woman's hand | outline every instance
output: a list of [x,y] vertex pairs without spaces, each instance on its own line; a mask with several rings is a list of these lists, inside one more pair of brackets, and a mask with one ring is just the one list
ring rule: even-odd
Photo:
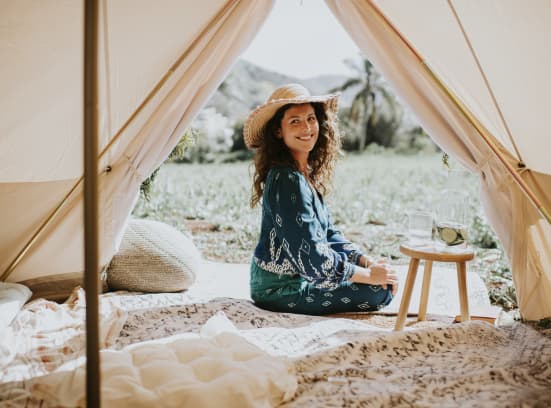
[[381,260],[366,268],[356,266],[355,271],[350,280],[355,283],[359,283],[375,285],[381,285],[386,290],[388,284],[392,285],[392,293],[393,295],[397,294],[399,282],[396,274],[389,264],[386,263],[386,260]]
[[372,257],[370,256],[362,255],[359,260],[358,265],[363,267],[367,269],[370,266],[376,263],[379,264],[388,264],[388,259],[386,258],[381,258],[376,260]]

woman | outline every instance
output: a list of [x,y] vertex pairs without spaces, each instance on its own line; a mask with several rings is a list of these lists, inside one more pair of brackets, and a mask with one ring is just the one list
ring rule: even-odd
[[251,265],[251,296],[258,306],[267,310],[317,315],[343,312],[376,310],[390,302],[398,287],[397,276],[385,262],[375,263],[333,227],[323,196],[331,182],[336,160],[340,150],[340,140],[336,125],[337,95],[313,96],[301,85],[291,84],[276,89],[266,102],[251,113],[244,127],[244,137],[247,148],[256,149],[254,163],[255,169],[251,207],[262,202],[262,219],[260,237]]

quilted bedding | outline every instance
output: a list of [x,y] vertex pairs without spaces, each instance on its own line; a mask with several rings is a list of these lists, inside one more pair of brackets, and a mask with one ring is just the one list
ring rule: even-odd
[[[292,396],[280,394],[280,405],[290,407],[356,407],[434,406],[483,407],[551,406],[551,340],[522,323],[500,329],[479,321],[453,325],[441,324],[397,333],[353,319],[272,313],[258,309],[249,300],[228,298],[203,299],[189,294],[158,294],[138,295],[120,294],[102,295],[103,319],[103,346],[113,351],[126,351],[129,345],[176,335],[198,335],[208,320],[221,310],[235,327],[235,334],[276,361],[289,361],[297,385]],[[25,332],[35,340],[22,347],[11,359],[10,363],[1,366],[0,405],[19,407],[50,406],[54,401],[45,393],[40,393],[40,384],[47,384],[35,376],[67,370],[72,373],[82,362],[82,328],[76,316],[68,327],[57,326],[55,333],[45,331],[44,327],[33,334]],[[78,296],[77,301],[60,307],[65,313],[79,311]],[[18,318],[40,311],[25,309]],[[170,406],[159,399],[155,406]],[[22,321],[16,332],[27,326]]]

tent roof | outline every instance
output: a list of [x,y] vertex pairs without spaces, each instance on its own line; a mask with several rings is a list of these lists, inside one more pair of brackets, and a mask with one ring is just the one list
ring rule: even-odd
[[[511,186],[502,167],[481,154],[485,151],[469,124],[441,94],[390,29],[375,18],[371,4],[375,4],[446,85],[501,144],[507,158],[522,159],[530,171],[528,180],[549,208],[551,163],[546,156],[551,149],[546,98],[551,92],[551,49],[545,42],[550,33],[551,5],[548,1],[487,0],[481,3],[469,0],[406,2],[399,0],[325,0],[353,38],[411,106],[437,142],[463,160],[486,177],[483,192],[492,223],[513,262],[517,288],[524,302],[532,302],[533,316],[551,312],[551,236],[551,232],[515,186]],[[264,22],[274,4],[274,0],[158,0],[153,8],[148,1],[119,0],[101,3],[100,24],[99,150],[111,146],[100,159],[100,264],[106,265],[116,251],[142,180],[164,161],[182,134]],[[83,106],[82,83],[82,3],[69,0],[21,1],[4,3],[0,17],[0,187],[0,271],[1,275],[61,202],[65,203],[7,279],[15,282],[83,271],[82,190],[77,183],[82,173]]]

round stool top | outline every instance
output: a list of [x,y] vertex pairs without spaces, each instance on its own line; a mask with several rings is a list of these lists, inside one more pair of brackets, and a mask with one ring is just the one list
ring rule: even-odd
[[408,243],[405,243],[400,246],[400,251],[404,254],[413,258],[436,261],[447,262],[462,262],[472,260],[474,257],[474,251],[468,247],[448,252],[444,249],[437,247],[435,243],[429,243],[422,246],[415,246]]

